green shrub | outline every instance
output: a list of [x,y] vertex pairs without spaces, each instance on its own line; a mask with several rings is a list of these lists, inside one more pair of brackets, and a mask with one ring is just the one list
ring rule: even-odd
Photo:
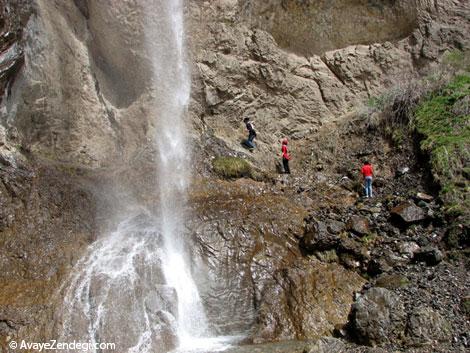
[[253,177],[253,170],[251,165],[245,160],[241,158],[237,157],[218,157],[213,160],[213,168],[215,173],[224,178],[232,178]]

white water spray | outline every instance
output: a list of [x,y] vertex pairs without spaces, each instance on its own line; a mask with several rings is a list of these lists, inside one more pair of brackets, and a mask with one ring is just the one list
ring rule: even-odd
[[185,61],[184,41],[183,0],[157,0],[152,3],[153,7],[148,9],[147,30],[147,45],[152,59],[155,91],[155,112],[157,132],[155,142],[159,151],[158,174],[158,183],[160,198],[160,215],[164,248],[163,271],[167,284],[175,289],[178,297],[178,335],[181,345],[188,346],[195,338],[209,335],[209,331],[201,300],[190,271],[189,255],[186,248],[187,244],[184,239],[185,205],[187,189],[189,182],[189,155],[185,127],[185,118],[190,97],[190,78]]
[[184,39],[183,0],[141,0],[141,5],[146,16],[146,42],[153,73],[152,104],[152,114],[154,119],[157,172],[156,194],[159,200],[159,211],[157,216],[141,206],[123,208],[127,210],[118,216],[114,230],[104,235],[90,247],[88,254],[77,264],[66,285],[60,341],[65,342],[73,340],[92,343],[113,342],[119,352],[138,353],[191,352],[216,352],[226,349],[230,338],[212,337],[199,293],[191,272],[191,259],[185,234],[184,224],[186,220],[186,195],[190,179],[189,166],[189,152],[185,127],[185,118],[190,97],[190,77],[185,60]]

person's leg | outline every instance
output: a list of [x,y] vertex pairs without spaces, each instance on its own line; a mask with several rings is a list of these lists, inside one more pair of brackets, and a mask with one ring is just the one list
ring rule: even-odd
[[372,178],[368,177],[365,178],[366,193],[366,197],[372,197]]
[[289,161],[288,159],[283,158],[283,161],[284,173],[289,174],[290,174]]
[[245,145],[249,148],[254,148],[254,146],[252,141],[252,137],[250,134],[247,139],[246,139],[244,143],[245,143]]

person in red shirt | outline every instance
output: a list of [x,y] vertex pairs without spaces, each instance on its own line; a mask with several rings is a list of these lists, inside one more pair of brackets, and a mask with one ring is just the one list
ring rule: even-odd
[[291,158],[288,152],[288,146],[287,148],[288,142],[287,138],[286,138],[282,140],[282,148],[281,146],[282,154],[282,160],[285,174],[290,174],[289,161]]
[[363,166],[361,169],[361,173],[364,179],[365,197],[367,198],[371,198],[372,196],[372,185],[373,169],[371,164],[367,161],[365,161]]

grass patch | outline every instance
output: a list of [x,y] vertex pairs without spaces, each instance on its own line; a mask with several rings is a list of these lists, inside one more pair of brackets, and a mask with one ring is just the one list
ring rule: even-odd
[[399,288],[406,286],[410,283],[408,279],[406,277],[399,275],[382,275],[377,279],[376,284],[376,286],[379,287],[389,289],[391,290]]
[[253,169],[251,165],[245,160],[241,158],[237,157],[216,157],[212,163],[214,172],[221,177],[229,179],[247,177],[253,177]]
[[470,208],[468,193],[469,188],[467,171],[470,166],[470,109],[464,105],[470,96],[470,73],[457,75],[453,80],[442,89],[427,96],[417,108],[415,114],[413,122],[415,129],[423,138],[420,145],[422,150],[429,154],[433,176],[441,185],[441,197],[445,203],[445,210],[448,215],[454,217],[462,215],[465,210]]

